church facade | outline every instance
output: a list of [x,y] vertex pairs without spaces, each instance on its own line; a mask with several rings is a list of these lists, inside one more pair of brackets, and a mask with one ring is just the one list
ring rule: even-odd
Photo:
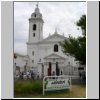
[[[23,60],[24,63],[25,62],[27,68],[25,69],[27,70],[32,70],[36,72],[40,77],[45,76],[58,75],[65,74],[73,74],[78,75],[78,68],[79,64],[78,61],[75,61],[75,58],[70,56],[71,55],[67,55],[62,52],[62,49],[59,43],[60,42],[68,38],[63,35],[58,34],[57,30],[55,30],[54,34],[50,35],[46,38],[44,40],[43,35],[43,27],[44,21],[40,12],[40,10],[37,5],[34,12],[32,13],[30,18],[29,19],[29,35],[27,45],[27,56],[22,57],[22,60],[23,58],[25,59],[26,57],[26,60]],[[15,61],[17,66],[18,61],[16,60]],[[25,70],[24,64],[23,66],[23,71]],[[19,58],[19,57],[20,56],[16,57]]]

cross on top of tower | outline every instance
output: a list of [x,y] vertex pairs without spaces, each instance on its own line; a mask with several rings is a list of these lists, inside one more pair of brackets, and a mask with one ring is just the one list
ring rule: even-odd
[[57,26],[55,29],[55,34],[57,34]]
[[37,7],[38,9],[38,1],[36,5]]
[[38,6],[38,2],[37,2],[35,10],[36,13],[40,13]]

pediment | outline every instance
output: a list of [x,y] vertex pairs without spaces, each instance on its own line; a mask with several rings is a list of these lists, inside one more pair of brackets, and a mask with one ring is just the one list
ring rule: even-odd
[[61,56],[54,53],[53,53],[49,55],[44,58],[45,59],[65,59],[65,58]]
[[67,38],[62,35],[58,34],[54,34],[46,38],[39,42],[42,42],[40,43],[51,42],[59,42],[64,40],[65,39]]

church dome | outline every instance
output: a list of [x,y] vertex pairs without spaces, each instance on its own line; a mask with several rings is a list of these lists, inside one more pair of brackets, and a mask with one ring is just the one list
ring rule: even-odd
[[40,13],[35,13],[35,12],[31,14],[31,18],[42,18],[42,14]]
[[38,5],[35,9],[36,14],[37,13],[40,13],[40,11],[38,7]]
[[38,7],[38,5],[37,3],[35,10],[31,15],[31,18],[42,18],[42,13],[41,15],[40,11]]

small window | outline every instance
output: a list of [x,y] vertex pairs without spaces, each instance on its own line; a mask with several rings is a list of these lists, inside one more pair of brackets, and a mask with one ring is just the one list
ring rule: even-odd
[[34,60],[32,60],[32,63],[34,63]]
[[36,24],[33,24],[33,30],[36,30]]
[[34,55],[34,50],[32,53],[33,57]]
[[35,33],[33,33],[33,37],[35,37]]
[[15,60],[17,57],[17,55],[15,53],[14,56]]
[[58,44],[54,45],[54,52],[58,52],[58,45],[56,45]]
[[67,63],[70,65],[70,62]]

